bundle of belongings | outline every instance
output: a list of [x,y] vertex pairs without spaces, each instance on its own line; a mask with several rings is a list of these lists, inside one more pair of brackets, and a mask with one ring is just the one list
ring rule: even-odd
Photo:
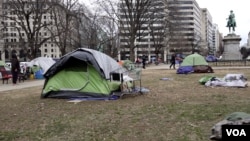
[[123,67],[127,70],[122,72],[123,76],[123,77],[121,89],[124,92],[131,92],[134,90],[131,88],[135,88],[134,83],[133,81],[138,80],[140,80],[141,70],[140,68],[136,68],[135,64],[131,61],[130,60],[126,60],[124,61],[123,62]]
[[242,112],[236,112],[229,114],[225,119],[219,122],[213,126],[211,130],[212,134],[210,137],[210,140],[217,141],[218,141],[222,140],[222,126],[225,125],[250,125],[250,114],[249,114]]
[[247,82],[247,78],[242,74],[228,74],[222,78],[220,78],[212,76],[206,76],[202,77],[199,81],[200,83],[206,86],[216,86],[233,87],[238,87],[242,88],[247,87],[248,83]]
[[198,66],[194,66],[193,69],[194,73],[214,73],[214,69],[213,71],[212,67],[207,65],[208,66],[204,65],[200,65]]

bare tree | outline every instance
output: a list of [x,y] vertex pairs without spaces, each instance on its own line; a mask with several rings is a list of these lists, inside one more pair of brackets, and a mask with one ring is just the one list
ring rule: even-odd
[[21,50],[22,48],[24,52],[24,54],[27,54],[28,58],[32,59],[36,57],[40,56],[40,52],[39,48],[40,48],[42,44],[51,39],[51,36],[47,34],[48,29],[49,29],[52,24],[51,22],[44,21],[45,17],[46,19],[46,14],[50,11],[53,6],[52,2],[49,0],[35,0],[31,1],[23,0],[9,0],[4,3],[4,13],[2,16],[7,19],[11,20],[10,26],[7,23],[3,23],[5,24],[11,27],[16,29],[18,31]]
[[79,24],[78,16],[81,11],[82,8],[78,1],[79,0],[61,0],[56,3],[55,3],[52,11],[52,15],[54,22],[54,27],[51,31],[51,34],[53,34],[53,40],[59,48],[61,52],[62,55],[64,55],[68,52],[69,52],[78,47],[79,43],[78,34],[78,30],[77,28]]
[[196,51],[201,51],[201,47],[200,45],[202,41],[201,35],[198,34],[201,34],[192,27],[188,26],[186,22],[183,21],[186,20],[187,16],[188,13],[183,11],[184,10],[180,7],[179,2],[178,0],[163,0],[165,1],[167,5],[167,9],[169,10],[168,14],[168,18],[170,21],[168,25],[169,25],[169,32],[171,36],[169,36],[169,47],[171,52],[179,53],[182,54],[183,52],[188,53],[188,52],[193,53]]
[[159,54],[162,53],[165,39],[165,33],[167,33],[163,30],[165,30],[163,26],[158,26],[160,27],[152,27],[150,28],[152,39],[154,51],[154,52],[156,55],[157,60],[159,58]]
[[[84,43],[83,43],[86,47],[95,49],[103,52],[114,58],[117,58],[118,54],[118,27],[118,23],[115,14],[112,15],[111,13],[114,13],[109,8],[115,5],[105,5],[109,2],[105,1],[107,3],[98,3],[101,1],[97,0],[96,3],[96,9],[92,9],[91,11],[86,11],[85,14],[86,18],[85,18],[83,23],[82,26],[85,32],[84,31],[83,37]],[[118,9],[113,7],[114,9],[112,10]],[[106,12],[103,11],[107,10],[106,11]]]
[[174,0],[164,0],[165,5],[166,4],[168,12],[167,13],[166,24],[168,31],[166,32],[168,48],[170,52],[176,53],[180,53],[181,54],[186,51],[190,51],[192,49],[188,49],[186,48],[187,44],[185,44],[189,41],[190,43],[190,39],[184,37],[187,36],[185,33],[181,32],[185,29],[185,25],[181,22],[181,14],[178,7],[176,7],[175,3],[178,1]]
[[126,49],[128,49],[130,56],[130,60],[135,60],[135,58],[134,54],[135,50],[138,46],[135,45],[135,41],[140,42],[140,40],[144,35],[145,37],[144,31],[147,31],[150,20],[150,15],[151,17],[153,13],[148,11],[153,8],[152,1],[153,0],[121,0],[117,2],[115,2],[111,0],[98,0],[99,5],[105,13],[105,14],[111,18],[116,20],[119,28],[119,37],[123,44],[120,44],[120,51],[124,50],[123,51],[122,54],[126,54]]
[[[171,27],[170,22],[168,18],[168,12],[166,11],[167,5],[167,1],[161,0],[157,0],[159,1],[154,1],[154,8],[152,11],[153,15],[150,20],[149,30],[151,35],[152,39],[154,51],[155,54],[157,59],[159,58],[159,54],[162,54],[163,57],[164,53],[163,55],[164,48],[162,47],[166,47],[168,43],[169,36],[171,35],[169,31],[170,25]],[[156,25],[158,26],[155,26]]]
[[248,57],[249,55],[250,57],[250,48],[248,48],[244,46],[242,46],[239,51],[240,51],[240,52],[242,55],[242,59],[247,59]]
[[201,51],[201,46],[200,46],[203,40],[202,39],[201,35],[197,34],[198,33],[193,33],[193,35],[190,40],[191,41],[192,53],[192,54],[196,52],[200,53]]
[[100,39],[99,37],[103,34],[103,32],[99,25],[98,20],[98,16],[95,12],[95,14],[93,14],[89,11],[87,11],[84,15],[84,16],[81,20],[81,29],[80,29],[82,33],[82,37],[81,37],[83,42],[82,43],[84,47],[89,48],[96,50],[101,50]]
[[79,40],[81,42],[77,43],[82,47],[89,48],[96,50],[101,51],[113,57],[117,57],[117,51],[114,51],[116,44],[115,38],[117,38],[117,28],[116,24],[114,24],[113,20],[106,16],[99,15],[98,11],[92,11],[88,10],[86,6],[82,5],[81,11],[78,11],[78,18],[79,24],[77,28]]
[[118,30],[117,23],[116,25],[114,18],[110,19],[110,17],[105,16],[101,16],[102,17],[99,17],[100,24],[99,22],[100,27],[104,33],[103,35],[102,33],[101,41],[100,45],[103,45],[103,52],[108,55],[112,57],[112,58],[116,58],[118,54]]
[[218,56],[221,56],[223,54],[224,50],[223,41],[222,42],[223,39],[222,34],[219,34],[219,50],[217,52]]

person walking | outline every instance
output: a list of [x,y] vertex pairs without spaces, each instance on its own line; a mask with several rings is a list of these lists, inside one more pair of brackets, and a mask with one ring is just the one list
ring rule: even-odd
[[170,70],[173,65],[174,70],[175,69],[176,55],[174,54],[172,54],[170,61],[171,62],[170,66]]
[[17,83],[18,75],[20,71],[20,64],[18,59],[16,55],[17,54],[12,54],[11,66],[12,80],[13,85],[15,85]]

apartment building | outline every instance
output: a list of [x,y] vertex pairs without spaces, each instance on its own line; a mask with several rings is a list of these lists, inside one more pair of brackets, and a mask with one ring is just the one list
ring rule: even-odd
[[[119,37],[120,49],[118,58],[124,60],[122,59],[126,59],[130,57],[130,47],[129,43],[131,36],[130,32],[134,32],[132,31],[131,31],[133,24],[131,25],[131,21],[133,22],[134,20],[127,17],[128,14],[130,14],[136,17],[136,16],[140,17],[139,21],[135,22],[135,27],[133,28],[138,28],[137,32],[136,33],[136,37],[132,46],[136,46],[134,50],[134,54],[135,58],[139,58],[143,56],[143,55],[147,56],[149,62],[157,56],[161,58],[163,56],[164,40],[165,20],[166,6],[162,0],[152,0],[150,4],[151,5],[143,5],[148,7],[144,9],[140,9],[145,13],[140,13],[137,11],[133,11],[129,13],[130,8],[129,10],[126,6],[125,7],[124,0],[122,0],[118,8],[120,12],[121,22],[119,26],[119,33],[120,31]],[[130,3],[132,8],[133,6],[135,10],[136,8],[140,4],[136,4],[136,1],[133,1],[135,3]]]
[[[11,8],[11,4],[15,4],[21,8],[21,6],[16,3],[12,0],[13,1],[6,0],[2,0],[1,3],[2,7],[1,9],[3,17],[2,20],[1,25],[1,29],[3,36],[3,43],[2,47],[3,55],[3,60],[8,61],[10,60],[11,56],[12,53],[16,53],[21,61],[28,61],[28,57],[26,52],[24,51],[32,51],[29,49],[28,40],[28,36],[30,36],[26,34],[25,30],[37,30],[36,26],[38,26],[33,23],[35,22],[34,15],[29,18],[31,18],[29,22],[30,23],[25,23],[24,18],[21,17],[20,14],[18,16],[17,10]],[[41,45],[37,52],[36,57],[42,56],[56,58],[60,57],[61,55],[60,51],[58,47],[52,39],[48,39],[43,42],[38,42],[42,44]],[[45,28],[40,28],[39,33],[35,31],[33,36],[37,37],[39,41],[43,41],[42,40],[51,37],[51,33],[48,28],[52,29],[53,25],[49,25]],[[48,11],[47,13],[43,13],[42,15],[41,22],[44,24],[49,23],[53,23],[53,17],[52,13]],[[22,6],[25,9],[29,10],[34,4],[34,3],[38,1],[32,0],[27,0],[25,4],[24,2]],[[38,3],[41,8],[46,8],[51,1],[52,0],[48,0],[46,4]],[[19,23],[22,23],[27,26],[27,24],[29,24],[29,28],[25,29],[19,25],[22,25]]]
[[216,54],[221,55],[219,54],[218,53],[220,49],[220,45],[223,46],[221,45],[222,41],[222,36],[220,32],[219,33],[218,25],[217,24],[213,24],[213,38],[212,45],[213,43],[212,47],[213,45],[213,51],[212,55],[218,55]]
[[[0,18],[0,60],[6,61],[5,60],[4,45],[3,34],[3,30],[2,32],[3,28],[3,25],[1,23],[3,22],[3,18],[1,16]],[[4,0],[0,0],[0,15],[2,15],[3,11],[2,9],[3,1]]]
[[200,48],[202,48],[202,49],[207,51],[205,52],[211,55],[214,55],[215,48],[215,44],[213,43],[215,39],[216,36],[213,36],[213,35],[215,31],[213,31],[214,26],[212,21],[212,17],[207,8],[201,8],[202,16],[202,33],[201,31],[202,35]]
[[[214,30],[211,13],[205,8],[200,8],[198,3],[194,0],[159,0],[155,1],[159,6],[154,6],[154,9],[158,9],[157,12],[158,16],[154,16],[154,21],[156,17],[157,18],[156,22],[150,26],[151,25],[142,24],[137,37],[136,44],[137,47],[134,52],[135,56],[140,56],[143,54],[147,56],[149,61],[151,58],[156,56],[157,49],[157,45],[153,41],[154,36],[152,32],[155,29],[162,29],[158,31],[158,41],[160,41],[161,48],[159,52],[159,56],[165,63],[172,53],[181,53],[185,55],[198,51],[208,52],[213,55],[218,47],[218,29]],[[125,46],[127,45],[125,41],[129,40],[128,31],[123,31],[120,35],[120,44],[123,49],[123,53],[127,56],[124,58],[129,58],[129,48]],[[126,20],[122,12],[121,13],[121,19]],[[161,39],[162,36],[165,39]]]
[[170,52],[189,54],[193,52],[194,50],[198,50],[200,46],[202,39],[202,14],[200,8],[198,4],[195,0],[169,0],[169,6],[168,6],[170,13],[170,19],[172,24],[172,26],[170,30],[174,33],[170,36],[170,40],[169,47]]

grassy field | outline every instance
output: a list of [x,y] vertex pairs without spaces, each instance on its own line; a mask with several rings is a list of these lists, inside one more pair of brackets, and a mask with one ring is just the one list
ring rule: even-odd
[[[212,74],[199,74],[177,75],[174,70],[146,70],[142,71],[142,85],[151,91],[144,95],[130,96],[114,101],[86,101],[75,104],[61,99],[40,99],[40,95],[42,87],[35,87],[26,89],[1,92],[0,103],[0,140],[3,141],[94,141],[189,141],[208,141],[211,134],[211,127],[216,123],[222,120],[227,115],[233,112],[240,111],[250,113],[250,91],[249,87],[245,88],[207,87],[198,83],[198,81],[202,76],[211,75],[218,77],[222,77],[229,73],[244,73],[247,78],[250,78],[250,73],[249,69],[243,69],[239,70],[235,69],[217,70]],[[164,77],[173,78],[173,80],[165,81],[159,79]]]

